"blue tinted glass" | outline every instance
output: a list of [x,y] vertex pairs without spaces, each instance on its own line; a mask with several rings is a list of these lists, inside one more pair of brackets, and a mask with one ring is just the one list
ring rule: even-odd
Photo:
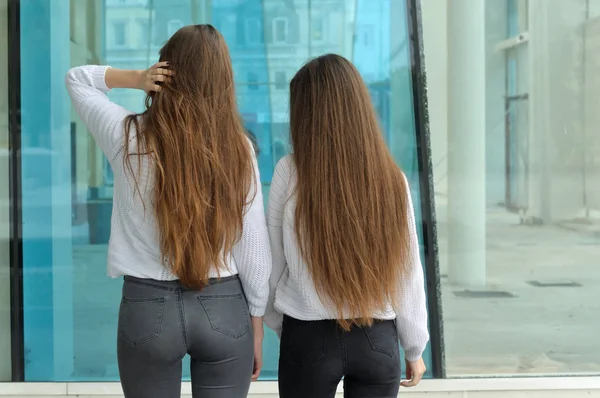
[[519,34],[519,13],[518,0],[507,0],[507,37],[513,37]]
[[[115,344],[121,281],[109,279],[105,271],[112,204],[113,176],[109,165],[72,109],[63,84],[63,77],[69,67],[88,63],[109,64],[114,67],[143,69],[157,61],[158,48],[181,26],[193,23],[212,23],[223,33],[229,45],[236,78],[239,106],[246,127],[256,138],[259,145],[259,164],[266,199],[274,165],[289,150],[288,127],[288,83],[298,68],[310,57],[329,52],[340,53],[353,61],[365,78],[380,117],[386,141],[411,182],[416,213],[420,216],[418,176],[405,2],[390,0],[219,0],[110,0],[89,2],[61,0],[29,0],[21,2],[22,145],[24,299],[26,376],[29,381],[90,380],[118,380]],[[263,379],[275,379],[277,374],[278,341],[270,330],[265,341]],[[113,90],[109,95],[112,100],[134,111],[142,111],[144,94],[135,91]],[[189,365],[184,363],[184,378],[189,377]]]

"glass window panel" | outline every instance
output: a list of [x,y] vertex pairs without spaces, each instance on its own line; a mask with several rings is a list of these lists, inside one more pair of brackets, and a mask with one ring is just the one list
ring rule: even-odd
[[170,37],[179,29],[184,26],[183,22],[182,21],[178,19],[175,19],[168,22],[168,37]]
[[286,89],[287,82],[286,79],[286,73],[283,71],[277,71],[275,74],[275,88],[279,90]]
[[277,18],[272,21],[273,27],[273,41],[276,43],[284,43],[287,41],[288,31],[288,20],[282,16]]
[[[395,158],[405,171],[411,184],[419,228],[421,224],[418,175],[406,10],[404,2],[382,0],[210,1],[206,0],[174,1],[170,0],[134,1],[29,0],[21,3],[21,54],[23,133],[23,240],[26,365],[26,379],[32,381],[82,380],[118,380],[115,340],[121,281],[106,277],[106,259],[112,207],[113,177],[108,163],[71,107],[63,85],[64,74],[69,67],[88,63],[107,64],[120,68],[145,68],[157,61],[159,48],[179,26],[195,23],[212,23],[223,33],[229,45],[236,79],[239,108],[246,128],[256,139],[259,149],[258,159],[266,200],[274,166],[289,150],[288,81],[309,57],[328,52],[340,53],[353,61],[365,78],[381,121],[384,136]],[[278,342],[274,333],[268,331],[264,347],[265,363],[262,376],[266,381],[277,377]],[[143,111],[144,93],[129,90],[113,90],[108,94],[112,100],[134,111]],[[189,362],[184,362],[184,377],[189,378]],[[315,32],[325,29],[328,33],[314,37]],[[430,369],[430,350],[424,355]],[[48,72],[40,75],[40,67]]]
[[114,42],[115,46],[125,46],[126,44],[126,23],[121,21],[115,21],[117,22],[113,22],[113,32]]
[[[497,0],[470,2],[422,0],[423,33],[428,85],[428,100],[444,320],[446,372],[450,376],[573,374],[599,373],[600,367],[600,344],[591,331],[596,327],[600,281],[597,270],[600,247],[600,191],[598,186],[600,141],[596,132],[600,121],[597,105],[600,97],[600,23],[593,10],[600,2]],[[507,25],[511,36],[528,29],[530,39],[500,51],[496,45],[506,39]]]
[[318,42],[324,40],[325,32],[324,21],[324,17],[320,16],[312,16],[311,19],[311,37],[313,41]]
[[259,19],[255,18],[250,18],[245,20],[245,29],[246,39],[249,44],[256,44],[262,42],[263,34],[261,24]]
[[147,20],[139,20],[138,23],[139,34],[139,38],[138,43],[139,43],[139,47],[146,47],[149,41],[150,33],[149,29],[150,29],[149,21]]
[[[529,4],[529,0],[502,0],[498,3],[506,2],[506,11],[507,15],[506,24],[506,38],[514,37],[528,30]],[[499,10],[495,10],[497,16],[502,14]]]
[[596,0],[587,0],[586,2],[588,7],[587,14],[588,19],[600,17],[600,3]]
[[507,0],[507,37],[513,37],[520,33],[519,30],[519,4],[520,0]]
[[[7,35],[3,33],[0,37],[0,353],[4,353],[0,357],[0,381],[11,381],[11,316],[10,305],[11,301],[10,270],[10,216],[9,163],[9,134],[8,111],[8,50]],[[0,0],[0,31],[7,32],[8,28],[7,9],[7,0]]]

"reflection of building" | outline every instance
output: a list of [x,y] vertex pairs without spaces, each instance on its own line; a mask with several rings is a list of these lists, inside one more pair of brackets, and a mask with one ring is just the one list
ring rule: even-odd
[[[211,7],[209,1],[197,0],[106,0],[105,51],[106,61],[115,67],[144,68],[156,61],[158,48],[180,27],[192,23],[211,23],[221,31],[229,45],[235,71],[240,110],[249,128],[256,132],[261,148],[260,162],[264,181],[270,181],[270,171],[276,162],[288,148],[288,84],[298,68],[312,56],[329,52],[339,53],[357,60],[357,65],[367,81],[373,83],[373,97],[387,127],[389,100],[389,66],[384,59],[389,59],[390,38],[378,32],[389,29],[389,23],[384,14],[389,7],[389,0],[384,0],[375,9],[360,1],[360,9],[356,11],[354,3],[341,0],[285,1],[276,0],[256,1],[218,1]],[[140,110],[142,94],[129,91],[111,93],[111,98],[129,108]],[[364,61],[377,58],[383,61],[375,63]]]
[[[240,111],[244,117],[247,128],[255,134],[260,148],[259,161],[266,199],[274,163],[288,151],[288,84],[295,72],[309,57],[327,52],[340,53],[356,63],[372,85],[381,109],[407,109],[401,114],[412,115],[408,74],[394,74],[390,60],[396,60],[398,70],[407,70],[408,48],[401,46],[396,58],[390,52],[394,42],[405,42],[406,24],[390,25],[393,20],[406,21],[405,10],[386,0],[374,11],[367,6],[372,1],[338,0],[110,0],[100,1],[66,0],[10,1],[21,6],[18,26],[11,18],[0,19],[11,26],[9,38],[19,37],[20,64],[6,61],[9,70],[21,78],[7,79],[20,90],[21,100],[9,99],[14,115],[21,115],[20,124],[9,125],[21,139],[16,150],[20,155],[21,175],[7,174],[11,182],[16,178],[22,191],[10,197],[10,205],[22,211],[22,219],[10,220],[9,227],[23,239],[18,245],[24,256],[9,258],[18,272],[10,273],[10,282],[23,285],[22,303],[15,302],[16,313],[22,309],[24,324],[9,332],[23,339],[23,353],[15,356],[15,364],[25,369],[25,376],[16,374],[15,379],[40,380],[114,380],[118,377],[114,346],[120,283],[105,277],[106,250],[112,205],[113,177],[108,163],[71,107],[62,82],[69,67],[88,63],[99,64],[107,63],[118,68],[146,68],[156,61],[159,48],[181,26],[193,23],[212,23],[223,33],[229,45],[236,79]],[[398,150],[400,142],[416,154],[414,127],[407,118],[393,118],[388,111],[381,113],[392,152],[398,161],[405,161]],[[142,110],[143,93],[132,90],[111,90],[108,95],[111,99],[135,111]],[[265,377],[276,377],[277,351],[276,337],[270,332],[265,345]],[[416,169],[406,169],[410,179],[416,182]],[[10,339],[4,338],[7,332],[1,328],[3,348]],[[6,372],[6,358],[2,357],[2,379]],[[361,29],[361,42],[356,41],[355,29]],[[13,215],[8,206],[2,216]]]
[[[501,209],[501,214],[518,213],[511,218],[523,224],[593,225],[600,217],[600,190],[597,183],[600,171],[597,161],[600,151],[597,129],[599,119],[595,108],[600,92],[596,76],[600,38],[600,10],[596,1],[516,0],[478,2],[476,6],[466,1],[453,2],[423,1],[425,46],[429,88],[429,101],[435,185],[438,203],[448,208],[437,218],[441,225],[448,225],[449,278],[451,282],[481,287],[486,285],[486,222],[490,209]],[[464,251],[464,242],[469,242],[469,251]]]
[[[154,12],[147,7],[148,0],[105,0],[104,43],[104,55],[106,63],[117,68],[144,69],[150,66],[150,60],[156,60],[158,47],[155,42],[150,40]],[[143,94],[130,90],[121,90],[111,94],[111,98],[127,108],[136,111],[141,111],[143,104]]]

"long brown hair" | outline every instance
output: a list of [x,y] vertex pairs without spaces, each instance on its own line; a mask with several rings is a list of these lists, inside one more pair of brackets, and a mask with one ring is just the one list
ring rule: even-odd
[[405,275],[409,246],[407,207],[408,191],[403,174],[386,147],[367,88],[355,67],[348,60],[338,55],[328,54],[310,61],[297,72],[290,85],[290,122],[293,158],[297,171],[295,226],[302,254],[321,300],[336,310],[339,324],[347,331],[352,325],[367,326],[372,324],[374,312],[383,311],[391,303],[397,308],[396,299],[400,280]]
[[[140,115],[130,115],[125,124],[126,161],[128,169],[133,172],[131,161],[132,156],[151,156],[154,168],[153,202],[160,240],[160,248],[165,262],[184,285],[199,288],[207,284],[210,267],[222,270],[226,268],[226,259],[241,234],[244,212],[253,188],[253,175],[252,148],[247,138],[237,109],[232,66],[227,46],[221,34],[211,24],[181,27],[160,50],[160,61],[167,61],[175,74],[158,92],[149,94],[146,99],[146,110]],[[130,152],[130,137],[134,125],[137,133],[137,148]]]

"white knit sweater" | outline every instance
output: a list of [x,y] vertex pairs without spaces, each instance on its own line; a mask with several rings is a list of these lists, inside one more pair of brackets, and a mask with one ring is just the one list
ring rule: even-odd
[[[110,162],[114,173],[114,184],[113,207],[108,255],[108,273],[110,277],[130,276],[160,280],[173,280],[177,279],[163,263],[160,250],[156,219],[151,207],[153,181],[152,162],[148,157],[141,157],[141,172],[138,177],[139,187],[146,207],[143,206],[130,173],[123,165],[124,153],[124,120],[131,112],[110,101],[106,95],[108,88],[105,81],[105,73],[109,66],[82,66],[69,70],[66,77],[67,89],[77,112]],[[227,264],[229,270],[220,272],[221,277],[239,274],[249,305],[251,315],[260,317],[264,314],[267,303],[272,260],[264,211],[258,166],[254,159],[256,194],[245,215],[241,239],[235,246]],[[130,148],[137,150],[136,131],[131,131]],[[132,156],[131,161],[134,172],[138,170],[137,156]],[[218,275],[215,268],[209,276],[214,277]]]
[[[280,335],[281,331],[283,314],[304,321],[336,319],[336,313],[324,305],[318,295],[316,289],[301,255],[294,229],[296,171],[291,155],[287,155],[277,164],[272,181],[269,199],[267,218],[273,258],[273,269],[270,281],[270,295],[265,318],[266,324]],[[424,281],[412,203],[409,196],[409,205],[408,212],[410,231],[411,252],[410,277],[402,282],[399,290],[402,296],[397,299],[401,308],[395,309],[389,304],[385,312],[372,314],[375,319],[386,320],[396,319],[398,335],[407,359],[413,362],[421,357],[429,338]]]

